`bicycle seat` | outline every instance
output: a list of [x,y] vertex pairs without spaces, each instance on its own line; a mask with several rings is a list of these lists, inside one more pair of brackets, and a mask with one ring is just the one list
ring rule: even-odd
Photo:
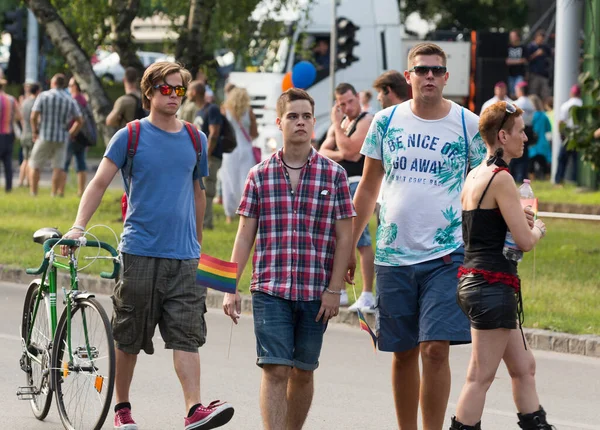
[[33,235],[33,241],[43,245],[46,240],[54,238],[61,238],[62,236],[58,229],[54,228],[46,227],[47,228],[42,228],[36,231]]

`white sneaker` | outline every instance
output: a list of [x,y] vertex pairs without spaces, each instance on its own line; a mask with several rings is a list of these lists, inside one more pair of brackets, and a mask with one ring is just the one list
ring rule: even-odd
[[343,306],[348,306],[349,302],[347,292],[344,288],[344,290],[341,290],[340,302],[340,306],[345,307]]
[[375,313],[375,301],[372,293],[363,292],[356,301],[353,305],[348,308],[349,311],[355,311],[359,309],[364,313]]

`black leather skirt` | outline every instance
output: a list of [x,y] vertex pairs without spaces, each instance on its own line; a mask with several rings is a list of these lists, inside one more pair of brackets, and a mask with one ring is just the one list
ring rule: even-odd
[[465,314],[469,319],[473,328],[481,330],[488,330],[501,328],[512,329],[520,328],[518,321],[518,306],[519,300],[518,295],[513,287],[500,282],[488,283],[481,274],[463,274],[459,280],[457,294],[457,303]]

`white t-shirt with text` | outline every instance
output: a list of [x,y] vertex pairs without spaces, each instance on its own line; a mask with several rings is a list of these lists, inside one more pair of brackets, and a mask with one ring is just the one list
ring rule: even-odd
[[478,116],[453,102],[449,114],[440,120],[426,120],[418,117],[412,112],[410,100],[396,106],[390,121],[394,106],[378,112],[372,122],[361,151],[365,156],[382,161],[384,170],[383,195],[380,212],[380,225],[377,231],[376,264],[387,266],[405,266],[432,260],[451,253],[462,246],[462,214],[460,196],[464,183],[467,166],[477,167],[485,157],[486,149],[478,131]]

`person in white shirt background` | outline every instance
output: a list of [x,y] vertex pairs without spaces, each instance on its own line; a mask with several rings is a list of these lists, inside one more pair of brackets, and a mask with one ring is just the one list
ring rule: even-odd
[[511,104],[512,100],[507,95],[507,87],[506,82],[500,81],[495,84],[494,89],[494,96],[483,104],[481,108],[480,115],[484,112],[486,108],[494,104],[499,101],[504,101]]

